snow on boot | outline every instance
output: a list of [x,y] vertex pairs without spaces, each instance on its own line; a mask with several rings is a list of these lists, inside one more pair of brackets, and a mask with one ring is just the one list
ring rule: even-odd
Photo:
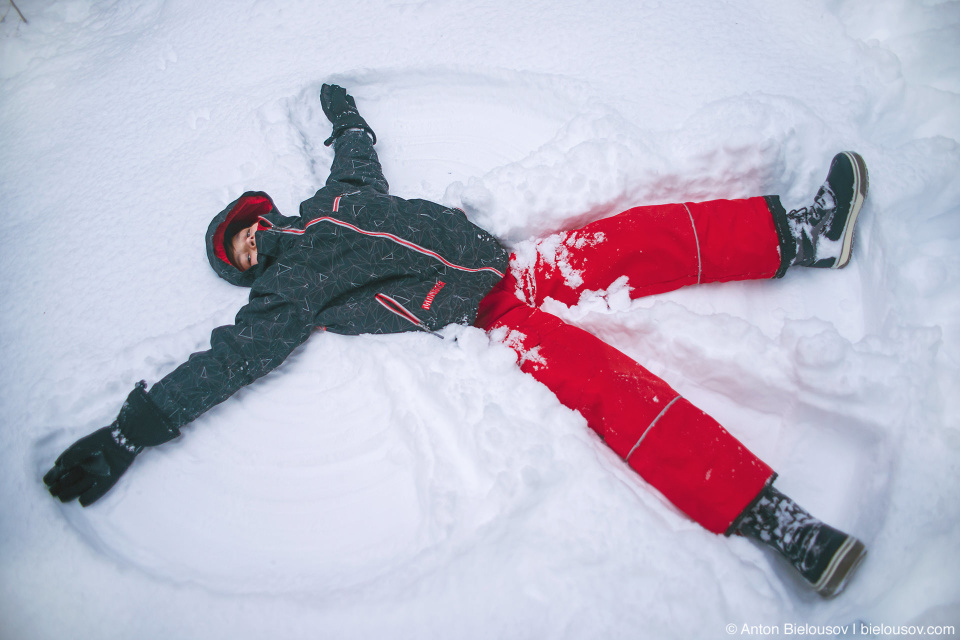
[[815,518],[789,498],[768,484],[761,492],[757,500],[745,510],[737,527],[738,532],[779,552],[819,594],[825,597],[831,597],[841,592],[866,553],[865,547],[860,540],[833,528]]
[[863,159],[858,153],[848,151],[837,154],[833,159],[826,179],[816,195],[812,205],[787,212],[786,216],[792,237],[795,243],[795,255],[791,265],[826,268],[843,268],[849,261],[852,247],[854,226],[867,194],[868,184],[867,168]]

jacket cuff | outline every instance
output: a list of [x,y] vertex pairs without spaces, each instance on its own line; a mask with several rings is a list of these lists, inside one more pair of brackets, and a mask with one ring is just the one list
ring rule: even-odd
[[155,446],[171,440],[179,435],[179,430],[163,413],[145,391],[146,382],[142,381],[137,384],[124,403],[117,418],[117,424],[121,434],[128,442],[137,447]]
[[769,210],[772,216],[774,225],[777,233],[781,258],[781,264],[773,278],[782,278],[796,257],[796,243],[793,237],[785,209],[782,205],[778,196],[769,195],[764,197]]
[[739,533],[738,528],[746,516],[753,510],[756,505],[772,486],[773,482],[777,479],[778,475],[775,471],[766,482],[762,488],[758,493],[736,517],[722,534],[726,537]]
[[351,119],[337,123],[333,125],[333,130],[330,137],[324,141],[324,146],[329,146],[343,134],[353,131],[364,131],[371,139],[374,145],[377,141],[376,135],[372,129],[361,116],[357,116],[356,119]]

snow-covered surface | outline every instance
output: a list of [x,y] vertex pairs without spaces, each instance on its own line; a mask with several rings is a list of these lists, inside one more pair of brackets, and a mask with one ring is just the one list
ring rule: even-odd
[[[960,3],[931,0],[602,0],[598,2],[274,0],[17,0],[28,24],[0,5],[0,198],[5,231],[0,262],[0,638],[726,638],[726,625],[960,624],[960,180]],[[39,478],[66,444],[111,420],[137,379],[154,382],[207,342],[210,329],[231,320],[246,294],[218,280],[206,263],[202,238],[210,217],[245,189],[267,190],[288,215],[324,181],[331,157],[316,96],[324,80],[346,85],[380,137],[379,152],[394,193],[456,205],[512,245],[638,204],[780,193],[789,207],[807,203],[836,150],[858,149],[869,164],[872,185],[850,267],[840,272],[795,271],[780,281],[705,286],[630,303],[625,282],[559,312],[637,358],[714,416],[780,472],[778,485],[817,515],[862,537],[870,553],[847,593],[829,602],[808,593],[779,563],[744,539],[716,537],[693,524],[652,492],[544,388],[515,368],[513,353],[474,328],[448,327],[445,341],[424,334],[352,338],[317,334],[281,368],[198,420],[175,442],[145,453],[105,498],[89,509],[50,500]]]

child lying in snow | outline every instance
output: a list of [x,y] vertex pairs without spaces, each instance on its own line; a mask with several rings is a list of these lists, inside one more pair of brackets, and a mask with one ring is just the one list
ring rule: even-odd
[[195,354],[148,390],[142,381],[130,394],[113,423],[77,441],[61,455],[43,479],[53,496],[90,505],[111,488],[143,449],[178,437],[180,428],[280,364],[316,328],[343,334],[433,331],[450,323],[475,323],[517,351],[520,368],[550,388],[564,405],[579,411],[604,441],[647,481],[687,515],[712,532],[743,535],[776,549],[822,596],[838,594],[866,552],[862,542],[820,522],[772,486],[776,474],[716,422],[643,367],[590,334],[538,308],[549,297],[573,306],[585,290],[604,290],[626,275],[634,298],[698,283],[782,277],[790,266],[841,268],[849,262],[854,226],[868,189],[864,159],[848,151],[834,157],[826,181],[809,207],[786,212],[776,196],[640,207],[540,241],[535,258],[509,257],[497,240],[468,221],[461,211],[423,200],[406,200],[390,195],[374,147],[376,135],[357,111],[354,100],[340,86],[322,86],[322,109],[333,124],[334,161],[326,185],[300,206],[300,217],[283,217],[264,192],[246,192],[212,220],[207,233],[208,258],[215,271],[228,282],[251,288],[249,301],[237,314],[235,324],[213,330],[210,350]]

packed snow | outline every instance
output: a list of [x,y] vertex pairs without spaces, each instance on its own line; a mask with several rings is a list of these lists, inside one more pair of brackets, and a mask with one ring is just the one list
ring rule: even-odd
[[[0,417],[0,637],[21,640],[64,638],[722,638],[846,627],[848,636],[886,625],[960,625],[960,2],[936,0],[527,1],[21,0],[0,8],[0,189],[6,228],[0,260]],[[52,501],[39,479],[67,444],[110,421],[138,379],[155,382],[208,342],[210,329],[231,322],[247,293],[218,279],[206,263],[202,236],[211,217],[246,189],[266,190],[288,216],[325,181],[332,156],[317,93],[323,81],[345,85],[378,135],[378,150],[393,193],[456,205],[514,249],[634,205],[780,194],[788,208],[809,205],[835,151],[854,149],[867,159],[871,188],[848,269],[790,271],[784,280],[701,286],[631,302],[624,279],[570,307],[548,302],[547,309],[593,332],[642,363],[716,418],[780,473],[777,486],[819,517],[864,539],[870,553],[846,592],[826,602],[806,589],[781,562],[744,538],[715,536],[693,523],[651,490],[545,388],[519,371],[513,351],[476,328],[451,326],[442,335],[314,336],[281,367],[189,425],[177,441],[146,451],[107,496],[89,508]]]

